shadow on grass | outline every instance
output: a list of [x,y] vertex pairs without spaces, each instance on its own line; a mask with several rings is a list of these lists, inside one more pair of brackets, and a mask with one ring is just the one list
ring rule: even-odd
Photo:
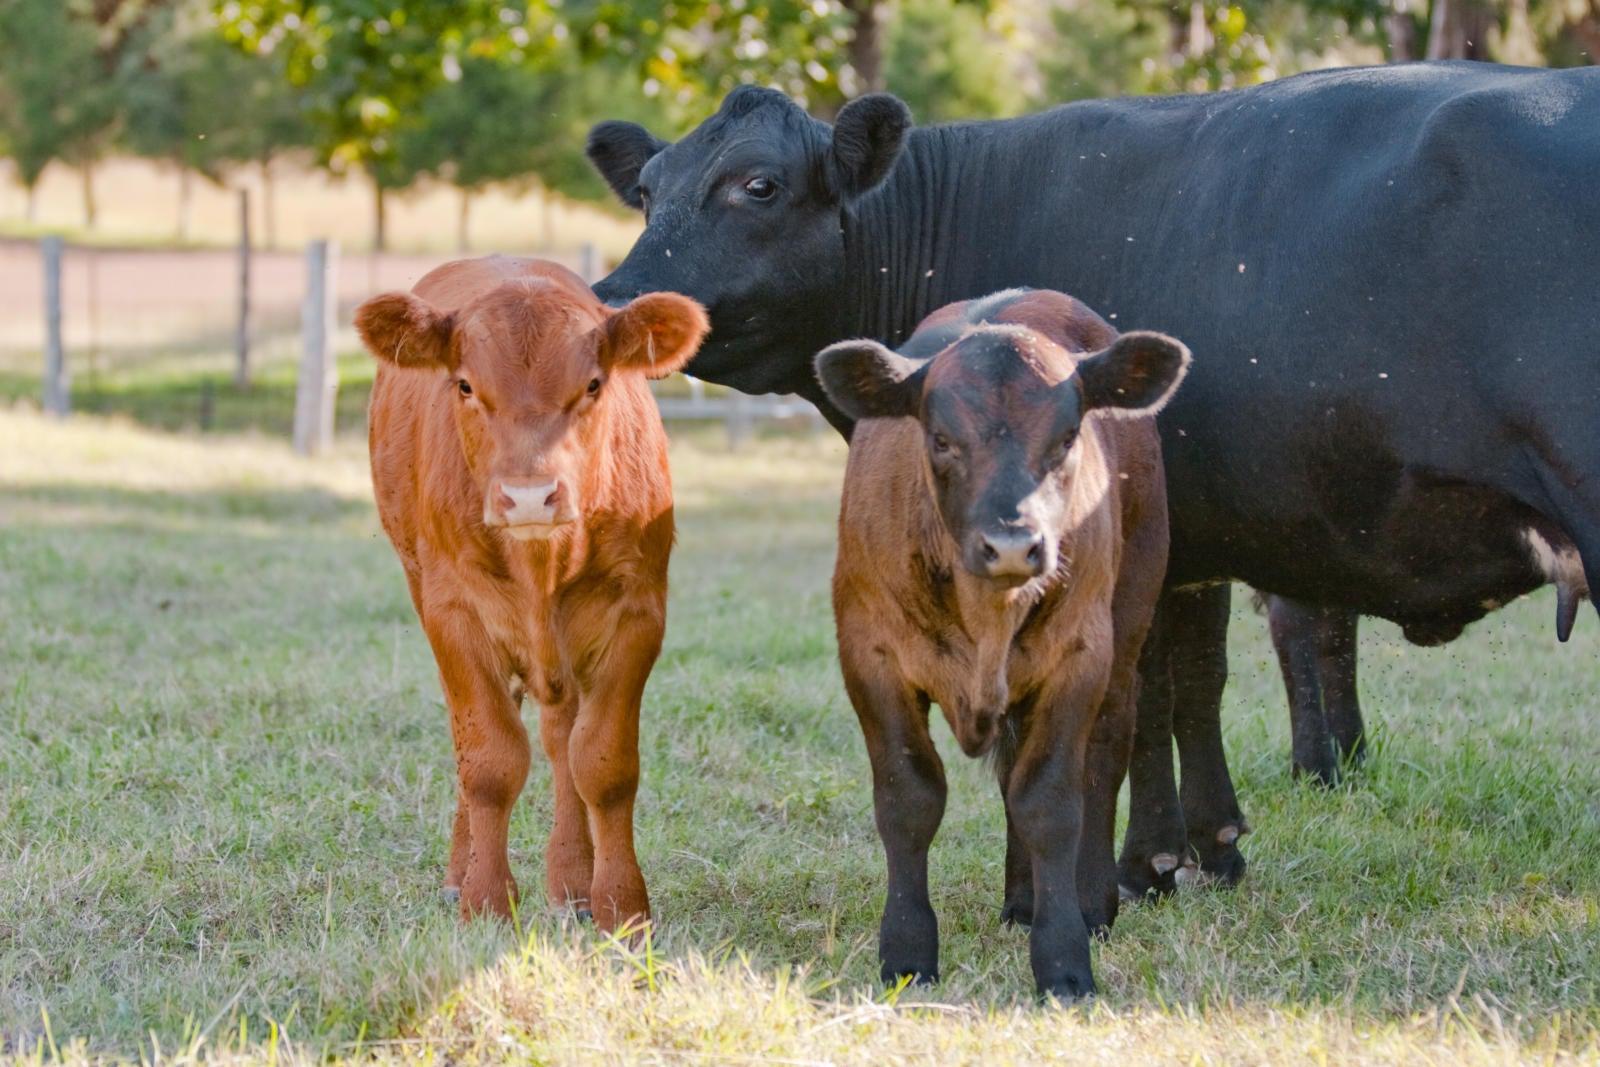
[[332,524],[370,514],[373,505],[366,499],[342,495],[319,487],[271,488],[224,487],[187,491],[136,489],[102,484],[47,483],[6,489],[0,495],[17,502],[27,502],[44,507],[66,509],[66,516],[57,516],[56,523],[69,516],[73,525],[82,525],[86,515],[105,516],[103,524],[120,527],[171,526],[174,520],[215,519]]

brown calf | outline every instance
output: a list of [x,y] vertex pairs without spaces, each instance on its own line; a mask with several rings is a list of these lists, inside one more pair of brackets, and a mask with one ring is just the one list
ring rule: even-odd
[[603,306],[577,276],[559,266],[526,259],[491,257],[445,264],[420,279],[412,293],[388,293],[369,300],[356,312],[356,329],[380,364],[370,407],[370,452],[378,514],[405,570],[416,611],[433,649],[450,714],[460,784],[445,886],[467,916],[483,911],[508,915],[517,890],[506,854],[509,817],[530,767],[530,748],[519,710],[524,689],[540,704],[540,738],[553,770],[554,822],[545,857],[551,901],[589,910],[604,930],[650,913],[634,850],[632,816],[638,776],[638,716],[643,688],[661,645],[674,524],[666,438],[645,379],[676,371],[692,355],[708,327],[700,305],[674,294],[645,294],[617,312]]
[[1011,291],[945,308],[926,319],[898,354],[866,340],[834,345],[817,355],[818,377],[837,406],[857,420],[845,478],[833,599],[845,685],[860,720],[872,765],[876,819],[887,857],[889,889],[880,931],[882,978],[937,980],[937,922],[927,895],[927,855],[944,810],[947,782],[928,729],[929,703],[937,703],[967,756],[993,752],[1008,818],[1004,920],[1031,924],[1030,957],[1039,992],[1072,997],[1093,992],[1087,930],[1109,926],[1118,902],[1112,838],[1116,797],[1132,747],[1137,662],[1163,580],[1168,544],[1163,467],[1153,415],[1179,384],[1190,358],[1182,344],[1154,333],[1118,334],[1088,308],[1060,293]]

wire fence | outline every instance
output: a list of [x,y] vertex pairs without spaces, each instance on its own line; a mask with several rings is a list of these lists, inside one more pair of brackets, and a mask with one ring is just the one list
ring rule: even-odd
[[[116,413],[169,430],[252,431],[285,438],[294,433],[297,382],[307,361],[306,307],[309,278],[305,253],[251,250],[243,275],[239,249],[100,248],[59,245],[59,339],[64,375],[59,384],[72,411]],[[366,400],[373,370],[350,325],[354,307],[376,291],[410,288],[426,273],[452,256],[362,252],[334,257],[325,282],[334,311],[327,358],[335,357],[338,382],[332,426],[341,434],[364,428]],[[42,398],[49,393],[50,299],[47,241],[0,240],[0,399]],[[824,424],[812,405],[793,397],[746,397],[676,376],[657,385],[663,417],[672,421],[721,422],[735,446],[764,421],[819,430]],[[592,249],[543,254],[593,279],[602,266]],[[241,320],[249,359],[248,382],[239,380]],[[249,294],[241,317],[241,291]]]

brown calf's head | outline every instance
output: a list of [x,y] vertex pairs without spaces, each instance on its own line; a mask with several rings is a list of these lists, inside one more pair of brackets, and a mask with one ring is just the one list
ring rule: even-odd
[[695,352],[708,327],[704,309],[688,298],[668,293],[645,294],[615,312],[592,299],[581,301],[569,287],[535,276],[505,282],[453,312],[441,311],[413,293],[392,292],[369,299],[356,311],[355,326],[373,356],[399,367],[438,374],[440,389],[449,391],[467,464],[483,495],[482,522],[520,540],[548,538],[580,516],[585,466],[594,459],[612,378],[627,375],[664,376],[681,368]]
[[871,341],[847,341],[825,349],[815,358],[819,379],[832,400],[852,418],[915,417],[922,423],[930,482],[944,526],[959,547],[964,568],[1007,589],[1056,570],[1081,449],[1077,446],[1085,418],[1095,412],[1124,417],[1152,414],[1166,402],[1186,372],[1190,357],[1182,343],[1150,331],[1124,334],[1105,349],[1088,355],[1072,354],[1038,332],[1020,326],[980,324],[926,361],[911,360]]

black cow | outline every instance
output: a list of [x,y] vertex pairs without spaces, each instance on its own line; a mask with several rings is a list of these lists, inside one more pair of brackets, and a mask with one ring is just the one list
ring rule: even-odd
[[[1559,577],[1569,593],[1600,591],[1600,203],[1600,70],[1541,71],[1447,62],[1318,72],[1215,95],[1080,102],[1025,118],[911,129],[908,110],[893,97],[870,95],[845,106],[830,129],[772,90],[735,89],[717,114],[673,146],[630,124],[602,123],[591,133],[590,156],[621,198],[645,211],[649,225],[626,259],[596,290],[613,302],[658,288],[684,291],[709,307],[714,329],[692,372],[746,391],[794,391],[811,399],[846,433],[850,425],[811,377],[811,354],[846,336],[898,345],[933,307],[1022,284],[1071,292],[1121,326],[1181,335],[1196,357],[1188,384],[1160,418],[1173,535],[1167,589],[1144,653],[1132,814],[1120,875],[1132,892],[1171,887],[1181,856],[1230,881],[1244,870],[1236,839],[1245,829],[1222,751],[1218,712],[1225,676],[1230,579],[1302,601],[1396,620],[1414,640],[1444,640],[1497,605]],[[1184,776],[1178,793],[1170,754],[1175,738]]]

